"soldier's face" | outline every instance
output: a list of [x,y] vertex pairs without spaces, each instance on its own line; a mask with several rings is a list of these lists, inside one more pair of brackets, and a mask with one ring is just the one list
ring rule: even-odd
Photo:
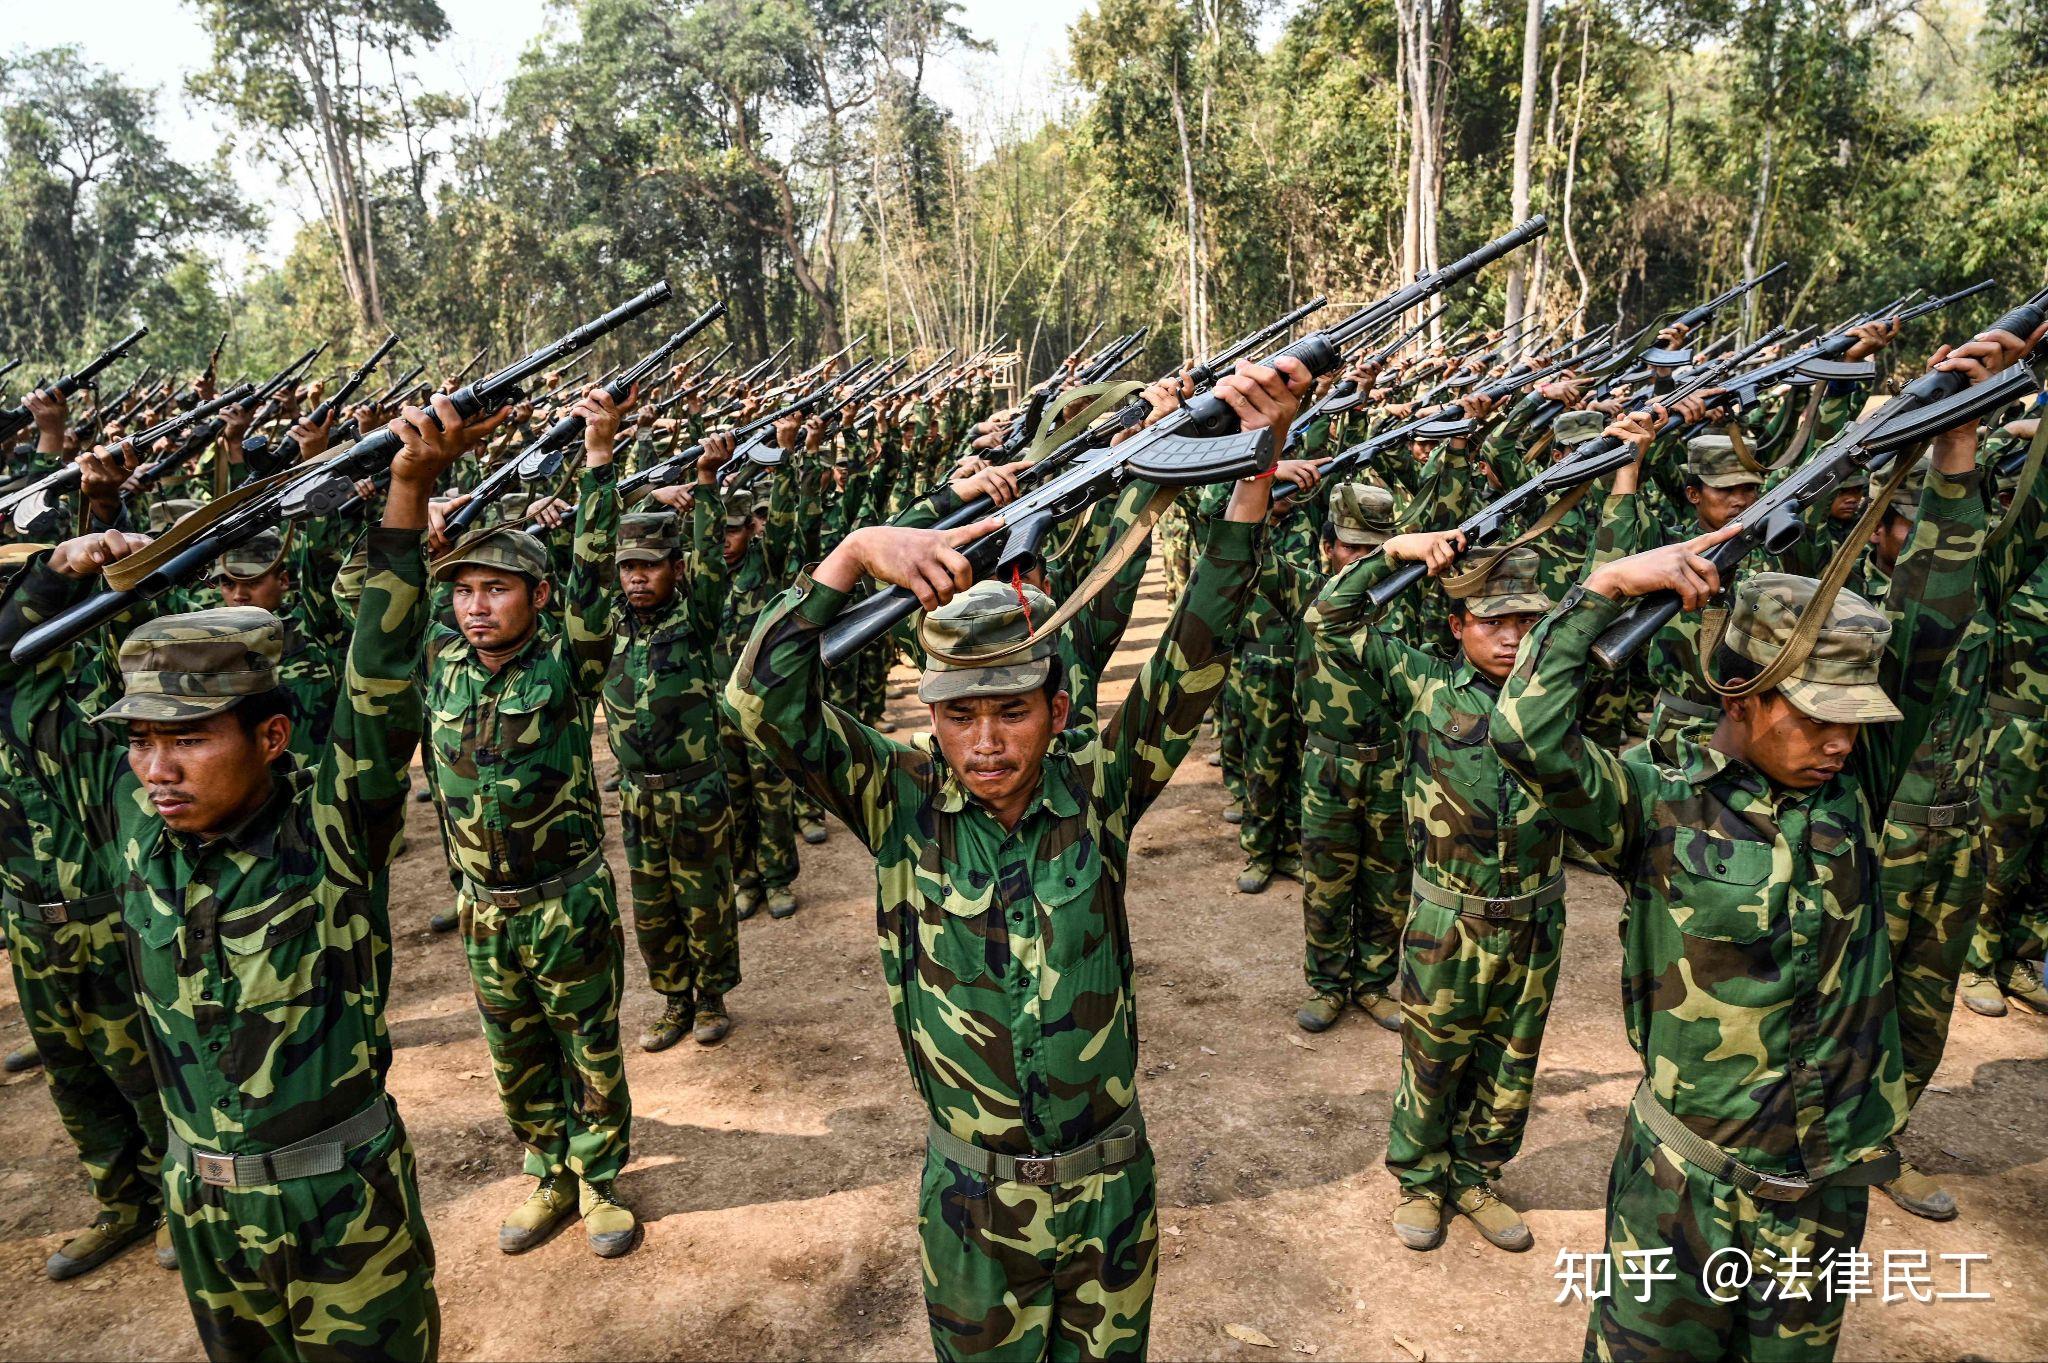
[[253,579],[239,579],[223,575],[217,579],[216,584],[226,606],[256,606],[276,614],[281,612],[289,583],[287,570],[280,567]]
[[231,712],[180,724],[134,721],[129,722],[128,762],[157,814],[174,830],[206,836],[229,830],[255,810],[271,791],[270,764],[287,750],[291,728],[290,719],[274,714],[249,729]]
[[677,564],[673,556],[656,562],[641,561],[621,563],[618,570],[622,593],[628,605],[636,610],[645,611],[665,606],[674,597],[677,581]]
[[1865,499],[1865,493],[1859,489],[1837,491],[1830,504],[1829,515],[1831,519],[1840,522],[1850,521],[1861,512]]
[[1889,512],[1872,534],[1872,545],[1880,566],[1889,574],[1893,570],[1912,532],[1912,522],[1903,516]]
[[734,527],[730,526],[725,529],[723,540],[723,556],[728,567],[737,567],[753,537],[755,528],[753,520],[750,518],[744,525]]
[[1475,669],[1496,682],[1504,681],[1511,671],[1522,639],[1542,617],[1536,613],[1520,613],[1482,618],[1465,611],[1451,616],[1451,632],[1459,642],[1467,659]]
[[532,632],[549,596],[549,583],[534,583],[514,572],[483,567],[463,568],[452,583],[452,603],[458,626],[475,649],[500,652],[521,642]]
[[1724,703],[1724,718],[1716,736],[1724,750],[1743,759],[1777,785],[1797,790],[1816,789],[1841,772],[1858,741],[1861,725],[1818,721],[1804,714],[1774,690],[1761,697],[1732,698]]
[[1702,530],[1711,532],[1730,522],[1756,502],[1760,491],[1759,486],[1747,484],[1728,488],[1715,488],[1702,485],[1686,487],[1686,496],[1696,509]]
[[931,706],[933,729],[943,755],[970,794],[1000,813],[1019,808],[1038,785],[1043,759],[1055,734],[1066,724],[1070,699],[1063,691],[1049,703],[1042,689],[1018,695],[948,700]]

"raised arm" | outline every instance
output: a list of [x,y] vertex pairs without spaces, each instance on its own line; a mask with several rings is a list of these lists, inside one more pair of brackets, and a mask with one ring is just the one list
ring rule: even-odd
[[593,697],[600,692],[615,648],[614,614],[617,596],[616,545],[618,514],[613,445],[620,418],[632,399],[616,404],[603,386],[593,386],[571,409],[585,420],[583,469],[579,476],[571,565],[565,595],[565,628],[577,690]]

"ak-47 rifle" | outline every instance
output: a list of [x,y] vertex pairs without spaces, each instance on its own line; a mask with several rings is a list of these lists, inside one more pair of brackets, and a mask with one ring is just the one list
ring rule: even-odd
[[305,353],[280,375],[286,382],[271,381],[263,386],[264,400],[259,404],[253,403],[247,430],[256,432],[276,418],[304,374],[328,346],[324,342]]
[[950,347],[940,358],[910,379],[881,395],[876,402],[858,416],[850,428],[854,430],[864,430],[875,422],[883,404],[920,392],[934,378],[944,370],[957,348]]
[[[17,528],[25,531],[46,513],[59,495],[80,484],[83,473],[77,463],[68,463],[22,488],[0,497],[0,513],[12,511]],[[106,449],[109,457],[124,460],[132,453],[146,450],[158,440],[166,438],[228,406],[242,402],[254,389],[244,385],[124,437]]]
[[[515,480],[525,485],[557,477],[567,450],[582,437],[587,424],[584,418],[571,413],[560,419],[517,454],[507,458],[472,491],[469,501],[449,514],[446,527],[451,535],[466,531],[484,511]],[[726,313],[724,304],[718,303],[663,340],[653,351],[619,373],[604,388],[614,402],[623,402],[639,383],[658,370],[674,352]]]
[[[819,378],[835,363],[849,355],[855,349],[867,341],[869,334],[864,332],[839,350],[819,361],[807,369],[794,376],[789,382],[789,387],[797,387],[814,382]],[[841,374],[839,378],[843,381],[845,375]]]
[[488,344],[477,351],[466,364],[446,381],[451,387],[460,385],[476,368],[485,358],[488,352]]
[[[738,462],[738,453],[763,432],[769,430],[778,419],[806,412],[831,394],[844,379],[831,377],[783,406],[756,417],[733,432],[736,452],[729,466]],[[663,487],[679,480],[684,470],[693,468],[703,450],[701,441],[619,480],[618,493],[621,499],[643,487]],[[738,404],[730,404],[727,410],[736,410]],[[706,421],[716,420],[715,416],[707,415]]]
[[[1458,557],[1493,546],[1521,516],[1636,460],[1636,447],[1618,437],[1603,435],[1585,443],[1523,483],[1506,491],[1457,526],[1466,542]],[[1641,410],[1654,400],[1672,408],[1682,398],[1712,388],[1718,379],[1776,338],[1770,334],[1725,361],[1703,365],[1664,394],[1638,393],[1627,410]],[[1409,562],[1369,589],[1368,598],[1375,608],[1384,608],[1428,573],[1425,565]],[[1666,418],[1667,429],[1675,427],[1681,420],[1674,415]]]
[[0,377],[3,377],[17,368],[24,362],[22,358],[17,357],[0,366]]
[[[1272,465],[1273,445],[1271,430],[1242,431],[1232,407],[1211,392],[1198,395],[1119,445],[1106,446],[1077,457],[994,514],[996,529],[959,549],[980,580],[1036,555],[1055,525],[1143,479],[1167,489],[1223,481],[1259,473]],[[1424,276],[1333,325],[1296,340],[1264,363],[1293,358],[1313,377],[1335,369],[1347,344],[1546,232],[1547,221],[1538,215],[1445,268]],[[845,608],[821,634],[821,656],[828,666],[843,661],[919,609],[914,594],[892,586]]]
[[[79,370],[61,377],[53,383],[39,386],[37,391],[67,398],[89,382],[148,334],[149,328],[143,325],[101,353]],[[24,405],[0,411],[0,445],[4,445],[33,423],[33,416]]]
[[[18,663],[35,662],[135,606],[202,572],[221,555],[286,519],[326,515],[354,495],[353,481],[386,469],[403,446],[398,436],[387,427],[320,461],[283,472],[210,505],[129,558],[110,566],[109,586],[25,634],[11,652]],[[518,399],[523,384],[668,299],[670,288],[663,280],[626,303],[495,372],[446,396],[463,419],[495,411]],[[335,495],[334,474],[343,474],[341,495]]]
[[[721,487],[728,493],[749,485],[763,473],[781,466],[785,458],[772,429],[762,427],[749,439],[736,442],[734,451],[721,472]],[[843,405],[865,391],[878,374],[884,377],[893,370],[882,366],[876,357],[869,357],[839,375],[824,377],[821,381],[825,386],[816,392],[816,401],[804,404],[807,410],[822,411]],[[839,389],[848,389],[848,397],[838,396]]]
[[[1720,570],[1724,582],[1732,580],[1732,570],[1755,546],[1781,554],[1805,535],[1804,511],[1831,498],[1836,488],[1852,471],[1875,473],[1925,441],[1967,421],[1975,420],[2041,388],[2028,362],[2043,350],[2038,346],[2025,358],[1974,386],[1961,374],[1936,370],[1922,374],[1874,412],[1851,425],[1771,488],[1733,520],[1738,529],[1729,539],[1700,551]],[[1661,590],[1633,601],[1598,638],[1591,650],[1594,657],[1611,670],[1620,668],[1681,609],[1677,594]],[[2043,289],[1987,327],[2027,341],[2048,315],[2048,289]]]
[[[1347,376],[1334,383],[1329,391],[1302,410],[1291,426],[1280,457],[1289,458],[1302,448],[1309,430],[1317,420],[1351,410],[1366,396],[1355,379]],[[1380,347],[1364,363],[1375,368],[1383,364],[1447,311],[1452,304],[1446,301],[1390,342]],[[1371,339],[1363,337],[1345,350],[1339,361],[1348,365]]]
[[[300,419],[307,426],[319,426],[331,420],[335,413],[343,410],[368,377],[398,342],[399,336],[392,332],[363,364],[351,373],[332,394],[325,397],[315,408]],[[265,476],[283,467],[298,463],[302,457],[302,448],[294,436],[287,432],[273,442],[265,442],[260,449],[251,449],[252,442],[244,442],[243,456],[254,476]],[[329,432],[330,445],[339,432]]]

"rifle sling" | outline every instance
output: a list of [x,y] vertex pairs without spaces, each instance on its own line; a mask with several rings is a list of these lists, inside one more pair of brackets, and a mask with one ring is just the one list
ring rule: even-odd
[[1471,565],[1458,573],[1444,577],[1441,582],[1447,594],[1457,599],[1476,591],[1508,553],[1537,539],[1550,531],[1584,498],[1595,480],[1589,478],[1566,491],[1552,503],[1529,529],[1506,544],[1473,551],[1465,556],[1464,562]]
[[2048,450],[2048,411],[2044,411],[2029,446],[2026,459],[2019,474],[2010,505],[1987,539],[1987,548],[1997,548],[2009,538],[2017,523],[2016,516],[2032,493]]
[[243,485],[209,502],[180,521],[139,551],[106,566],[101,572],[109,588],[116,591],[132,590],[162,565],[230,515],[307,471],[311,464],[303,463]]
[[[1077,387],[1060,394],[1042,410],[1039,428],[1019,456],[1034,463],[1087,429],[1105,412],[1121,404],[1132,394],[1141,390],[1144,385],[1131,381],[1116,381]],[[1063,414],[1055,426],[1053,416],[1056,409]]]
[[1712,675],[1711,659],[1717,651],[1725,625],[1725,614],[1709,622],[1703,632],[1699,661],[1704,681],[1723,699],[1759,695],[1777,686],[1792,675],[1809,656],[1840,592],[1896,492],[1917,462],[1918,452],[1899,452],[1882,485],[1870,498],[1849,535],[1840,542],[1818,580],[1815,592],[1804,607],[1785,646],[1755,676],[1729,684]]
[[1764,469],[1763,472],[1778,472],[1796,466],[1813,440],[1817,426],[1824,385],[1817,381],[1813,386],[1806,405],[1800,416],[1794,435],[1783,454]]
[[925,644],[926,655],[957,668],[980,668],[1000,666],[1027,653],[1038,639],[1055,633],[1101,593],[1145,543],[1155,523],[1176,498],[1179,488],[1159,487],[1124,532],[1064,602],[1046,620],[1036,623],[1025,640],[977,651],[954,654]]
[[1743,431],[1739,420],[1731,419],[1721,427],[1739,462],[1746,471],[1764,477],[1769,471],[1766,466],[1757,459],[1752,448]]

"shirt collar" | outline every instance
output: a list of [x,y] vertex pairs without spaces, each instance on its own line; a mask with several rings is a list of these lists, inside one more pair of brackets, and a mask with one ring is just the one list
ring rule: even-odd
[[244,853],[266,860],[276,857],[279,832],[296,797],[302,770],[297,758],[288,756],[272,766],[272,789],[266,800],[239,823],[214,839],[204,840],[195,835],[178,832],[160,823],[160,839],[168,838],[190,857],[197,857],[214,848]]

